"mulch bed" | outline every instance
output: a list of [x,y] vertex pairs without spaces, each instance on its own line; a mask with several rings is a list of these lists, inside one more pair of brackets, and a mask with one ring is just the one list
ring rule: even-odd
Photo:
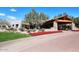
[[29,33],[33,36],[35,36],[47,34],[58,33],[63,31],[61,30],[57,30],[59,31],[53,31],[43,32],[39,32]]

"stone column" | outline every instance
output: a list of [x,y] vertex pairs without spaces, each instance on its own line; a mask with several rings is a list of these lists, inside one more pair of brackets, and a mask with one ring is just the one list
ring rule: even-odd
[[76,23],[72,22],[72,30],[76,30],[75,24]]
[[53,26],[54,30],[58,31],[56,30],[58,30],[58,25],[56,21],[54,21]]

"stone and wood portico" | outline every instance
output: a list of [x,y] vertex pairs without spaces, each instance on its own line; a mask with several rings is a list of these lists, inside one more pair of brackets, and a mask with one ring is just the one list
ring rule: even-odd
[[75,23],[71,20],[72,19],[67,16],[69,15],[65,15],[60,17],[59,17],[52,20],[47,21],[41,26],[44,28],[48,28],[46,29],[51,28],[52,28],[52,29],[57,31],[58,30],[76,30],[78,28],[75,27]]

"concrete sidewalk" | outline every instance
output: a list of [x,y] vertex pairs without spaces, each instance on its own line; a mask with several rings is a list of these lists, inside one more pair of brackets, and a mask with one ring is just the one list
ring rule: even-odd
[[[0,51],[7,52],[11,52],[9,51],[13,52],[17,52],[22,51],[20,52],[24,51],[27,52],[25,51],[29,52],[27,51],[40,52],[44,52],[59,51],[79,51],[79,45],[78,47],[79,43],[78,44],[79,40],[79,33],[78,32],[64,31],[66,32],[51,34],[43,35],[32,37],[20,39],[9,41],[4,42],[0,42]],[[71,48],[71,43],[73,45]]]

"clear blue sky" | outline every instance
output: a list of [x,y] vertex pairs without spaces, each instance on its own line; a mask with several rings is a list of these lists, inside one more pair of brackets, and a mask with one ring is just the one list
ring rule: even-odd
[[57,15],[65,12],[69,15],[76,17],[79,16],[79,8],[77,7],[0,7],[0,18],[9,18],[13,19],[22,20],[24,19],[24,15],[31,11],[33,9],[34,9],[38,12],[43,12],[48,15],[50,19]]

